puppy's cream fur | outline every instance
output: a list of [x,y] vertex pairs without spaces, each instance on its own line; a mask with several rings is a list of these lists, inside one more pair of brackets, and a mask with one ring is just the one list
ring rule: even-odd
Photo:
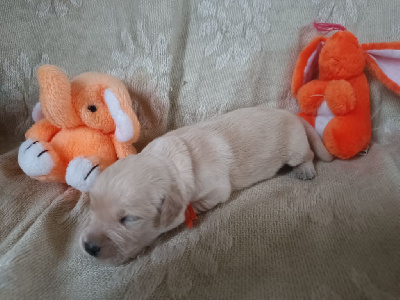
[[169,133],[151,142],[141,153],[118,161],[101,173],[90,192],[91,218],[81,237],[82,244],[89,242],[101,248],[97,258],[119,264],[137,256],[145,247],[149,245],[162,233],[176,227],[184,221],[184,212],[190,202],[197,212],[204,212],[227,200],[232,191],[244,188],[263,180],[273,177],[282,166],[287,165],[292,166],[299,179],[312,179],[315,174],[313,162],[314,152],[310,149],[309,140],[317,155],[324,161],[329,161],[333,158],[326,150],[314,129],[306,122],[288,111],[262,108],[247,108],[234,111],[191,126],[184,127]]

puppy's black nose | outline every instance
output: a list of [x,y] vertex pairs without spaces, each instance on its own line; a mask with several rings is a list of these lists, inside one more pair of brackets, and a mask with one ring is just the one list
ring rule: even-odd
[[85,247],[85,251],[89,254],[95,257],[97,256],[100,251],[100,247],[97,246],[89,242],[85,242],[84,247]]

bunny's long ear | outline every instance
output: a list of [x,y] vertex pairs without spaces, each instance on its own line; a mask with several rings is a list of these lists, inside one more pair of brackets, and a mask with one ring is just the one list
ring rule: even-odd
[[326,37],[318,36],[311,41],[303,50],[300,54],[296,64],[292,80],[292,93],[294,97],[296,96],[298,91],[301,86],[310,81],[318,78],[319,64],[318,65],[319,55],[324,44],[326,40]]
[[131,142],[131,143],[136,142],[139,138],[140,130],[140,126],[137,117],[132,108],[131,103],[128,92],[123,91],[119,89],[114,89],[114,92],[110,89],[106,89],[104,92],[104,100],[110,112],[112,118],[116,126],[115,135],[116,139],[120,142],[124,143]]
[[388,88],[393,91],[397,94],[400,94],[400,42],[394,42],[390,43],[373,43],[363,44],[362,46],[367,56],[367,65],[370,71]]

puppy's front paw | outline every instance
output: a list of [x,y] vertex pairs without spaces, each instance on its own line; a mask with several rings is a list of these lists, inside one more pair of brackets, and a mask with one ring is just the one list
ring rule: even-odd
[[94,165],[91,160],[81,157],[76,157],[70,162],[67,168],[66,175],[66,182],[71,186],[82,192],[87,192],[90,188],[99,174],[100,174],[100,169],[98,165]]
[[315,170],[313,162],[309,161],[310,162],[305,162],[295,167],[294,166],[294,170],[296,177],[302,180],[309,180],[314,178],[316,174],[316,170]]

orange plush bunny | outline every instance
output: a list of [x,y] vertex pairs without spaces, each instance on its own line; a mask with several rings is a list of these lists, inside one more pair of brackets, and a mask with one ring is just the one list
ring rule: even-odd
[[[332,24],[334,29],[344,29],[335,33],[331,37],[319,36],[312,40],[301,53],[296,65],[292,82],[292,94],[297,98],[301,111],[300,115],[314,127],[322,138],[325,146],[330,153],[338,158],[345,159],[352,157],[368,147],[371,136],[370,104],[369,99],[369,86],[364,72],[365,66],[368,66],[371,72],[390,89],[400,95],[400,42],[359,44],[357,39],[354,35],[339,25]],[[321,27],[328,24],[315,24]]]
[[65,73],[55,66],[49,65],[43,65],[38,69],[37,76],[40,87],[40,101],[33,110],[33,118],[36,122],[26,133],[26,140],[20,147],[18,157],[19,165],[27,175],[42,181],[65,182],[83,192],[88,190],[98,174],[107,167],[118,159],[137,153],[132,143],[138,141],[140,130],[138,119],[133,111],[130,96],[124,84],[115,78],[106,74],[90,72],[81,74],[70,81]]

